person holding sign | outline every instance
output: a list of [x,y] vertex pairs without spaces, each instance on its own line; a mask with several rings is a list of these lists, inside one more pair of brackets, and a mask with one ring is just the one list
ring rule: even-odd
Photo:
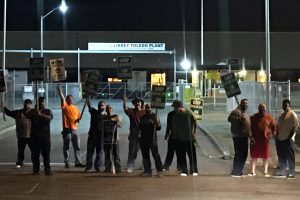
[[232,170],[231,175],[233,177],[242,177],[244,176],[243,171],[244,167],[248,154],[248,137],[252,138],[251,125],[250,117],[249,116],[246,112],[246,111],[248,107],[248,100],[246,99],[242,99],[239,106],[234,110],[232,111],[228,117],[228,122],[232,123],[231,124],[231,131],[234,145],[234,149],[235,151]]
[[128,139],[129,141],[129,148],[127,166],[127,170],[130,174],[133,170],[134,164],[134,162],[137,157],[137,153],[139,150],[139,139],[140,131],[139,126],[141,117],[145,114],[145,112],[143,108],[144,104],[143,100],[137,97],[133,100],[132,101],[133,106],[134,104],[134,108],[128,108],[126,104],[127,104],[127,98],[125,95],[123,98],[123,107],[125,114],[129,117],[130,123],[130,131]]
[[117,128],[120,127],[120,121],[118,115],[112,114],[113,110],[112,106],[108,105],[106,107],[106,112],[107,114],[105,119],[103,122],[103,145],[105,156],[105,171],[103,172],[111,172],[111,168],[113,173],[119,173],[121,169],[120,163],[119,148],[119,140],[118,135]]
[[93,161],[92,160],[95,149],[96,149],[96,155],[94,163],[94,169],[99,172],[100,171],[101,163],[102,140],[103,134],[103,130],[102,126],[103,120],[105,116],[105,102],[103,101],[99,101],[98,106],[98,110],[92,107],[91,104],[91,99],[89,95],[87,99],[87,104],[90,114],[91,114],[90,127],[88,134],[87,146],[86,165],[85,171],[88,172],[92,169],[92,165]]
[[155,113],[151,112],[151,108],[150,104],[146,104],[145,107],[145,115],[142,116],[141,119],[139,126],[141,133],[140,141],[141,149],[143,160],[144,171],[141,175],[141,176],[146,177],[151,177],[152,175],[151,163],[150,156],[150,149],[151,151],[154,159],[158,177],[162,177],[163,175],[162,169],[163,170],[161,158],[158,151],[157,140],[157,131],[161,129],[161,126],[159,118],[157,117]]
[[23,109],[22,109],[11,111],[3,105],[2,105],[4,108],[5,114],[15,119],[16,125],[16,134],[18,141],[18,158],[16,164],[16,168],[22,168],[23,166],[24,155],[24,151],[27,144],[32,153],[33,149],[33,146],[31,136],[31,123],[32,123],[31,119],[35,112],[32,108],[32,102],[29,98],[24,101]]
[[63,141],[63,152],[64,156],[65,168],[69,168],[69,145],[70,141],[72,141],[73,149],[74,149],[75,161],[75,167],[84,167],[86,166],[82,164],[80,160],[80,138],[77,133],[77,124],[79,121],[81,116],[80,113],[79,109],[74,105],[73,104],[73,96],[71,95],[67,95],[66,100],[62,92],[62,88],[58,85],[57,87],[58,93],[61,99],[62,118],[63,120],[63,129],[62,133]]
[[53,118],[53,115],[51,110],[46,108],[45,105],[45,97],[39,97],[38,101],[39,105],[38,106],[35,114],[32,119],[32,133],[31,135],[33,143],[33,153],[32,157],[33,165],[33,175],[38,175],[40,170],[40,154],[42,154],[44,167],[45,175],[52,175],[51,169],[50,166],[50,150],[51,146],[50,139],[50,123]]

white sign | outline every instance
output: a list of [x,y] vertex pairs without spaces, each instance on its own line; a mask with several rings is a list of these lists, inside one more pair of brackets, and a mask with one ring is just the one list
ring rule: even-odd
[[88,43],[88,50],[104,50],[121,51],[130,50],[156,51],[164,51],[165,49],[165,43]]
[[52,59],[48,62],[50,62],[51,72],[51,77],[53,81],[59,81],[66,80],[65,71],[64,63],[64,59],[62,58],[58,59]]

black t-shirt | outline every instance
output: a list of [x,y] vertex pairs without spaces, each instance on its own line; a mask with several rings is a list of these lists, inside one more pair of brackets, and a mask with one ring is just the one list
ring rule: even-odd
[[90,115],[91,113],[90,128],[88,134],[91,135],[92,135],[96,136],[101,137],[102,129],[102,121],[105,115],[101,114],[101,112],[100,112],[94,108],[93,107],[90,111],[89,109]]
[[30,135],[34,138],[35,137],[50,137],[50,123],[53,118],[53,115],[51,110],[49,109],[44,109],[39,111],[45,115],[47,115],[51,117],[51,119],[50,121],[41,116],[38,116],[37,113],[33,116],[32,121],[32,127],[31,125],[32,135]]

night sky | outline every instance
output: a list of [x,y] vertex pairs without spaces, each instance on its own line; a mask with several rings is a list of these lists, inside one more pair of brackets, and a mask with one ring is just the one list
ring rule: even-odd
[[[200,12],[201,0],[95,0],[65,0],[69,8],[64,17],[59,11],[55,11],[45,19],[45,31],[60,31],[64,30],[69,31],[181,31],[185,29],[187,31],[200,31],[201,19]],[[264,15],[265,8],[264,5],[265,0],[204,0],[204,31],[264,31],[265,22]],[[46,13],[60,4],[60,0],[43,0],[27,0],[7,0],[7,31],[40,31],[40,16],[43,12]],[[270,23],[271,31],[300,31],[300,0],[270,0]],[[1,12],[0,29],[3,30],[3,1],[1,1]],[[184,12],[185,26],[183,26],[183,14]]]

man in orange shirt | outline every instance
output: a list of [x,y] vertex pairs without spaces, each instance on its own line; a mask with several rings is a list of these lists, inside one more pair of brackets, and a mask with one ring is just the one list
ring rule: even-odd
[[64,156],[65,168],[69,168],[69,145],[70,141],[72,141],[73,149],[74,149],[75,161],[75,167],[84,167],[86,166],[82,164],[80,160],[80,139],[77,133],[77,123],[79,122],[80,118],[80,112],[78,108],[74,105],[72,104],[73,102],[73,96],[71,95],[67,95],[66,100],[65,98],[59,85],[57,88],[59,96],[60,96],[61,100],[62,117],[63,123],[63,129],[62,133],[63,141],[63,152]]

